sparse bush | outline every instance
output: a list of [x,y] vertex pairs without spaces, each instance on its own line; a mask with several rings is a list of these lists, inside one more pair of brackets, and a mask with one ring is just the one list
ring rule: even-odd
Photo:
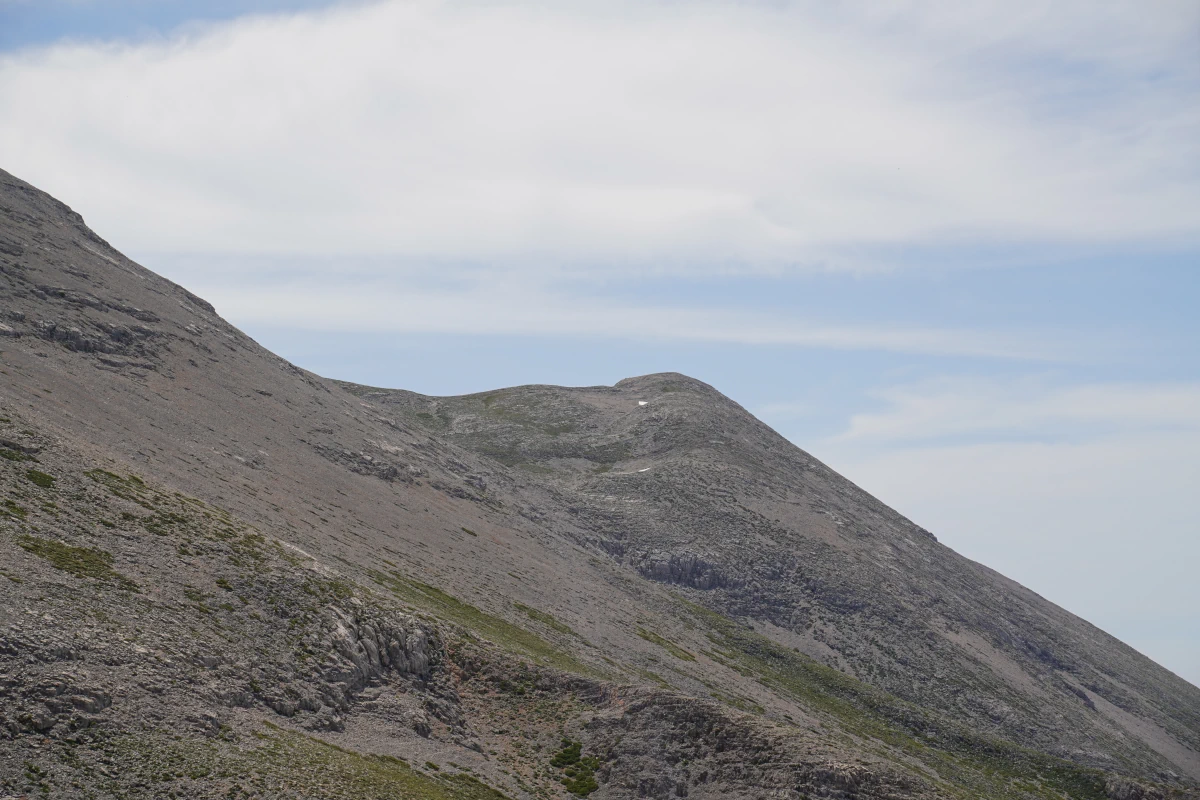
[[598,789],[599,787],[594,775],[596,769],[600,767],[600,761],[596,756],[582,756],[582,743],[563,738],[562,743],[563,747],[553,756],[550,762],[551,766],[564,770],[560,781],[566,790],[580,797],[585,797]]

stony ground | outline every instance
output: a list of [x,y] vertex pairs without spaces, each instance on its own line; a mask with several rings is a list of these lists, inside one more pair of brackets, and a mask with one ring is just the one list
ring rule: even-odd
[[0,797],[513,797],[1193,798],[1200,775],[1200,691],[1095,628],[951,550],[781,438],[712,388],[680,375],[652,375],[598,388],[521,387],[454,399],[330,382],[278,359],[220,318],[208,303],[122,257],[61,203],[0,172]]

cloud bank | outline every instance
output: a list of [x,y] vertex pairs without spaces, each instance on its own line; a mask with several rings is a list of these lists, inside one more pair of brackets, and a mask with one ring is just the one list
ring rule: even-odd
[[479,3],[419,0],[349,5],[323,11],[250,17],[138,43],[67,43],[8,54],[0,62],[0,146],[6,168],[73,202],[92,223],[135,253],[388,254],[407,258],[695,270],[706,268],[863,267],[872,248],[952,241],[1196,241],[1200,220],[1200,63],[1193,55],[1200,8],[1191,2],[1039,4],[887,2],[860,6],[820,3]]

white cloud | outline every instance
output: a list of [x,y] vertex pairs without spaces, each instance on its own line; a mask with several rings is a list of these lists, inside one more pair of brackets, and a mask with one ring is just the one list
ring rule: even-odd
[[453,288],[434,290],[405,282],[350,280],[272,281],[268,284],[227,283],[228,278],[206,279],[198,274],[185,283],[215,305],[221,314],[244,326],[259,325],[318,331],[373,333],[421,333],[568,336],[649,341],[656,340],[768,345],[1037,360],[1063,360],[1078,354],[1067,341],[1049,346],[1040,336],[997,331],[887,326],[819,324],[769,312],[677,307],[611,301],[575,293],[554,292],[513,275],[473,276],[465,282],[458,272]]
[[421,0],[349,6],[324,12],[254,17],[141,44],[72,44],[15,53],[0,60],[0,147],[6,167],[72,203],[100,230],[132,252],[383,253],[411,257],[656,266],[823,264],[862,265],[862,247],[967,239],[1138,240],[1196,236],[1200,198],[1200,82],[1192,44],[1200,7],[1190,2],[1029,4],[889,2],[866,7],[812,3],[477,4]]
[[942,379],[919,384],[894,387],[876,393],[888,406],[883,411],[855,414],[841,440],[866,443],[925,442],[952,437],[967,437],[973,440],[997,436],[1045,436],[1053,439],[1101,433],[1153,430],[1185,430],[1200,433],[1200,385],[1191,383],[1166,385],[1114,384],[1054,386],[1044,378],[1028,377],[1014,380],[978,379]]
[[886,391],[887,410],[855,418],[846,433],[820,444],[818,451],[834,468],[935,533],[944,543],[1020,582],[1091,621],[1200,685],[1200,583],[1195,578],[1195,565],[1200,562],[1200,510],[1192,499],[1200,482],[1200,384],[1052,386],[1038,379],[1006,383],[971,380],[945,380]]

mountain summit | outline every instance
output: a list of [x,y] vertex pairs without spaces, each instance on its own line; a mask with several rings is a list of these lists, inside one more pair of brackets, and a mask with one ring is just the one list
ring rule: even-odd
[[712,387],[677,373],[628,378],[611,387],[524,386],[453,398],[329,381],[274,356],[220,317],[209,303],[123,257],[62,203],[0,171],[0,742],[0,794],[61,797],[551,798],[555,797],[1200,798],[1200,691],[1117,640],[984,566],[971,562],[787,441]]

